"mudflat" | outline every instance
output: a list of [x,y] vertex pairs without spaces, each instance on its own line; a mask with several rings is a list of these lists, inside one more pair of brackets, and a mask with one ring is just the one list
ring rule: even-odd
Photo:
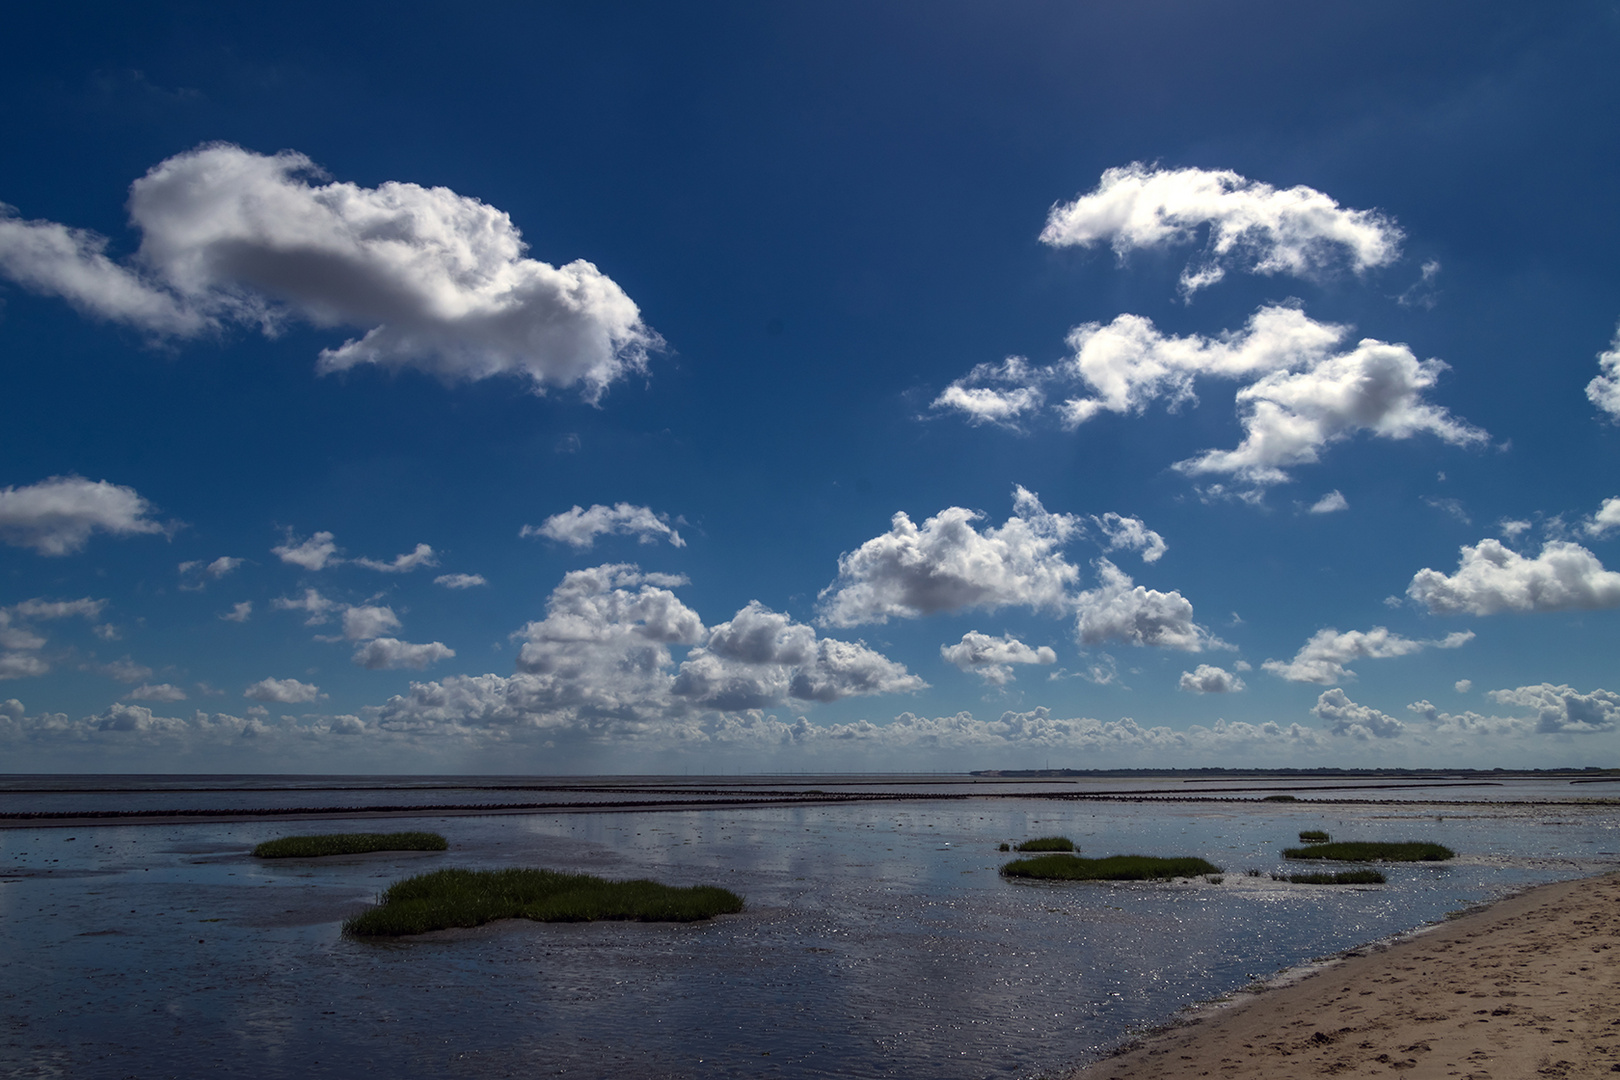
[[1128,1048],[1125,1052],[1072,1073],[1069,1080],[1160,1080],[1399,1076],[1404,1079],[1521,1080],[1540,1077],[1620,1077],[1620,873],[1537,887],[1403,940],[1353,953],[1300,980],[1228,1006],[1211,1007]]

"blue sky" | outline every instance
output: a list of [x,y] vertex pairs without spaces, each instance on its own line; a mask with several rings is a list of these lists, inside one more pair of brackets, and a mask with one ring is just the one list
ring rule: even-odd
[[1620,745],[1620,475],[1620,219],[1615,206],[1618,14],[1607,4],[828,4],[812,5],[279,5],[272,16],[205,5],[67,6],[13,16],[17,52],[0,75],[0,401],[0,746],[7,770],[560,772],[1194,766],[1608,766]]

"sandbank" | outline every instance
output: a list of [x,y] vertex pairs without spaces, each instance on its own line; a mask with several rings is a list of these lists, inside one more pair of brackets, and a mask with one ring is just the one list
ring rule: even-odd
[[1352,951],[1292,983],[1248,996],[1233,1004],[1209,1006],[1069,1076],[1069,1080],[1151,1080],[1398,1076],[1409,1079],[1518,1080],[1539,1077],[1610,1077],[1620,1074],[1620,872],[1541,886],[1462,915],[1406,939]]

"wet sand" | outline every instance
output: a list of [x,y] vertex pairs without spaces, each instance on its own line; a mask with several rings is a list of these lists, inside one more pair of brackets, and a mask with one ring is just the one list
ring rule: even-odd
[[1537,1077],[1579,1078],[1620,1075],[1620,873],[1541,886],[1400,941],[1353,952],[1291,984],[1247,997],[1235,1004],[1211,1006],[1107,1059],[1071,1074],[1070,1080],[1152,1080],[1391,1076],[1472,1080],[1520,1080]]

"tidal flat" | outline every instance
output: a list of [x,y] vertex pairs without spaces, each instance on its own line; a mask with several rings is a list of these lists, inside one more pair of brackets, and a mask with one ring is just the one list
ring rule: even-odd
[[[0,828],[0,1073],[26,1077],[147,1075],[493,1077],[513,1073],[587,1076],[1036,1077],[1097,1057],[1142,1028],[1291,966],[1396,934],[1530,884],[1579,877],[1620,866],[1620,805],[1573,800],[1596,791],[1576,787],[1560,801],[1514,802],[1493,789],[1490,803],[1380,802],[1262,802],[1263,787],[1229,802],[1056,801],[1047,792],[1004,787],[995,796],[931,800],[922,782],[908,779],[913,801],[419,815],[409,824],[447,837],[449,853],[377,853],[307,862],[254,860],[253,846],[291,831],[284,820]],[[445,864],[485,871],[526,866],[677,885],[721,885],[747,898],[744,912],[691,924],[502,922],[381,943],[343,937],[342,921],[368,909],[389,883]],[[1086,851],[1199,856],[1226,869],[1220,882],[1043,883],[1001,879],[999,843],[1062,833]],[[1320,830],[1363,840],[1441,842],[1458,853],[1447,863],[1383,864],[1384,886],[1332,890],[1271,880],[1301,830]],[[363,815],[298,825],[298,831],[371,831],[378,821]],[[266,797],[262,783],[236,805]]]

